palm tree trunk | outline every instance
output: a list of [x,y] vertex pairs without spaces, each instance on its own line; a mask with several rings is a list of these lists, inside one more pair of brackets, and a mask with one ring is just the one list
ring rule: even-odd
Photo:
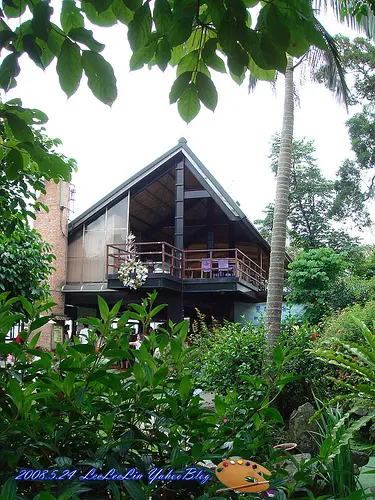
[[289,57],[285,75],[285,92],[282,130],[281,134],[280,151],[276,181],[276,194],[271,245],[271,250],[269,276],[267,297],[266,314],[266,324],[268,347],[269,354],[273,346],[277,343],[280,332],[284,279],[285,268],[286,236],[287,222],[289,203],[290,174],[291,170],[293,132],[294,122],[294,96],[293,73],[293,58]]

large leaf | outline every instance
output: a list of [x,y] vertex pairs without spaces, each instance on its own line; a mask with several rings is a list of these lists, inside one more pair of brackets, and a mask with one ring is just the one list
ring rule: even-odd
[[16,115],[11,113],[6,113],[5,116],[8,122],[10,128],[13,134],[19,141],[23,142],[27,142],[34,143],[34,137],[33,133],[31,129],[24,120],[20,118]]
[[90,49],[95,52],[101,52],[105,47],[105,45],[100,43],[93,38],[93,32],[82,27],[78,28],[72,28],[69,32],[69,37],[76,41],[84,44]]
[[46,42],[48,41],[49,33],[51,29],[51,25],[50,18],[53,12],[53,8],[49,6],[49,1],[42,0],[34,6],[33,13],[33,18],[31,22],[31,26],[34,34],[39,38]]
[[167,34],[171,26],[173,19],[171,9],[168,0],[155,0],[155,4],[153,14],[153,19],[157,30],[160,35],[164,35]]
[[36,40],[35,35],[31,34],[27,34],[23,36],[22,41],[23,47],[25,51],[28,55],[34,62],[38,66],[44,69],[44,65],[42,61],[42,51],[41,47],[37,44]]
[[178,101],[178,110],[181,117],[188,123],[196,117],[200,109],[200,105],[199,101],[198,92],[194,84],[190,84],[187,90],[186,90]]
[[142,7],[135,12],[133,19],[129,25],[128,30],[128,37],[130,45],[133,51],[135,51],[144,46],[148,41],[151,33],[152,21],[150,9],[148,1]]
[[113,0],[91,0],[91,4],[95,7],[96,10],[99,14],[106,11],[111,5]]
[[79,46],[68,39],[66,39],[63,44],[57,61],[56,70],[59,76],[60,85],[63,91],[67,94],[68,98],[70,97],[75,93],[79,86],[82,75],[82,71],[83,57],[81,60],[81,52]]
[[96,25],[106,27],[115,25],[117,22],[117,18],[113,11],[111,7],[104,12],[98,13],[93,5],[86,0],[84,0],[81,5],[83,10],[90,22]]
[[6,93],[10,89],[13,83],[14,79],[20,72],[20,68],[18,63],[18,59],[20,55],[19,53],[13,53],[4,58],[0,67],[0,86]]
[[196,79],[196,86],[198,93],[199,98],[208,109],[214,111],[217,105],[218,100],[218,96],[216,88],[211,79],[204,74],[198,71]]
[[180,396],[183,402],[188,398],[192,389],[192,384],[190,379],[189,376],[184,376],[181,381],[180,383],[179,390]]
[[11,149],[8,153],[6,157],[6,167],[5,171],[6,175],[9,180],[15,180],[21,173],[23,169],[24,165],[23,157],[20,151],[16,149]]
[[117,97],[116,79],[112,67],[101,55],[91,51],[83,51],[82,58],[83,68],[88,79],[88,86],[96,97],[105,104],[111,106]]
[[132,20],[134,16],[134,14],[132,10],[126,6],[123,0],[113,0],[112,4],[111,9],[113,13],[120,22],[126,25],[128,25]]
[[84,27],[84,19],[80,11],[77,7],[74,0],[63,0],[60,17],[61,26],[67,34],[73,28],[77,28]]

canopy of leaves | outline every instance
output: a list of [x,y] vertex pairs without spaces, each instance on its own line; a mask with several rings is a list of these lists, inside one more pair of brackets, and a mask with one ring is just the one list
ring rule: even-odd
[[46,243],[42,239],[38,232],[25,226],[22,230],[16,230],[9,236],[0,231],[0,292],[6,291],[11,293],[9,298],[14,297],[21,296],[33,301],[43,300],[47,298],[49,294],[49,290],[47,279],[53,270],[52,264],[54,259],[51,247]]
[[[288,221],[289,225],[288,234],[292,247],[306,249],[328,246],[338,251],[351,250],[358,242],[349,236],[346,231],[335,228],[335,222],[339,219],[342,223],[345,219],[362,218],[368,223],[367,214],[362,213],[362,205],[358,211],[346,205],[347,197],[341,204],[339,199],[340,193],[336,191],[335,183],[323,177],[319,168],[316,163],[314,142],[303,139],[293,141]],[[266,217],[262,220],[255,221],[262,235],[269,240],[272,232],[273,205],[268,205],[265,210]],[[270,157],[272,170],[276,174],[280,147],[280,136],[275,136],[272,143]],[[340,216],[337,214],[341,208]]]
[[50,139],[41,125],[45,124],[49,118],[39,110],[23,108],[21,100],[15,99],[6,103],[0,103],[0,156],[1,160],[0,179],[0,231],[5,231],[9,236],[15,228],[27,225],[26,217],[34,217],[34,210],[42,207],[37,201],[38,192],[44,192],[44,182],[53,179],[57,181],[62,179],[69,181],[71,177],[71,173],[75,166],[75,161],[57,153],[55,148],[62,143],[57,139]]
[[[79,86],[84,72],[88,80],[88,85],[95,96],[105,104],[111,105],[117,96],[116,80],[112,67],[101,54],[105,46],[96,39],[90,25],[111,26],[119,22],[128,26],[128,40],[133,53],[130,62],[130,70],[139,69],[145,65],[158,66],[163,72],[168,65],[177,66],[177,77],[170,95],[171,102],[177,102],[180,115],[188,122],[196,116],[202,104],[212,110],[216,107],[217,93],[211,78],[211,70],[222,72],[228,71],[236,82],[242,83],[248,70],[257,78],[268,80],[273,77],[275,70],[284,71],[286,67],[286,54],[299,58],[313,45],[325,50],[327,34],[315,18],[310,0],[278,0],[262,3],[258,0],[150,0],[64,0],[56,13],[48,0],[2,0],[4,17],[0,21],[0,46],[1,50],[0,87],[6,91],[15,85],[19,74],[21,57],[25,54],[40,68],[44,70],[56,57],[57,63],[56,68],[62,88],[69,98]],[[17,29],[11,28],[13,18],[19,21]],[[60,22],[53,18],[51,14],[59,14]]]
[[313,323],[317,322],[328,312],[331,295],[334,290],[339,277],[344,275],[344,272],[347,266],[343,255],[337,253],[333,250],[329,248],[318,248],[300,252],[294,261],[289,266],[289,281],[292,291],[288,297],[288,300],[297,304],[303,304],[306,306],[305,317]]

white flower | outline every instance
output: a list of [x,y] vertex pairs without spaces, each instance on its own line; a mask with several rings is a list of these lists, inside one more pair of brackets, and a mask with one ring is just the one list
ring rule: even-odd
[[127,252],[126,261],[121,264],[119,271],[119,278],[123,283],[124,286],[132,289],[136,289],[140,287],[146,281],[148,274],[148,269],[141,261],[137,259],[136,255],[135,246],[135,236],[130,232],[127,238]]

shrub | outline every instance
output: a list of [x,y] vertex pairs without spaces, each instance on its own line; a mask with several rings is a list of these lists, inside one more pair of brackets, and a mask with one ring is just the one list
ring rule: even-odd
[[[189,372],[196,349],[184,347],[189,325],[184,322],[146,338],[137,352],[129,348],[130,318],[136,318],[145,324],[156,313],[152,306],[155,294],[150,295],[142,304],[131,305],[133,311],[126,311],[119,317],[116,330],[111,326],[120,313],[121,301],[110,310],[105,302],[99,298],[100,318],[80,319],[105,340],[97,352],[93,344],[58,344],[56,353],[35,350],[38,339],[38,329],[50,319],[39,315],[50,306],[38,308],[23,298],[21,302],[26,311],[15,314],[11,312],[15,299],[7,300],[6,294],[0,294],[0,354],[13,353],[14,365],[0,365],[0,470],[1,498],[12,500],[19,498],[26,500],[133,498],[137,500],[176,499],[208,499],[219,486],[215,479],[203,486],[196,482],[159,482],[148,484],[147,480],[135,481],[79,481],[77,477],[86,475],[92,468],[106,472],[114,467],[121,474],[135,466],[146,478],[149,467],[180,468],[207,460],[219,461],[228,456],[227,442],[232,444],[231,454],[246,457],[268,456],[268,437],[270,427],[283,420],[277,410],[268,407],[271,392],[280,391],[286,383],[279,375],[271,384],[265,379],[249,377],[247,383],[257,387],[251,399],[239,401],[235,390],[224,398],[215,397],[215,411],[205,409],[199,396],[194,394],[194,387]],[[71,481],[17,481],[12,477],[29,468],[61,472],[67,469],[78,471]],[[24,344],[15,342],[5,343],[5,334],[19,318],[30,325],[21,334]],[[114,363],[123,358],[133,359],[137,361],[123,373],[114,367]],[[281,374],[284,359],[281,351],[275,357],[274,373]],[[161,356],[153,357],[149,352],[158,348]]]

